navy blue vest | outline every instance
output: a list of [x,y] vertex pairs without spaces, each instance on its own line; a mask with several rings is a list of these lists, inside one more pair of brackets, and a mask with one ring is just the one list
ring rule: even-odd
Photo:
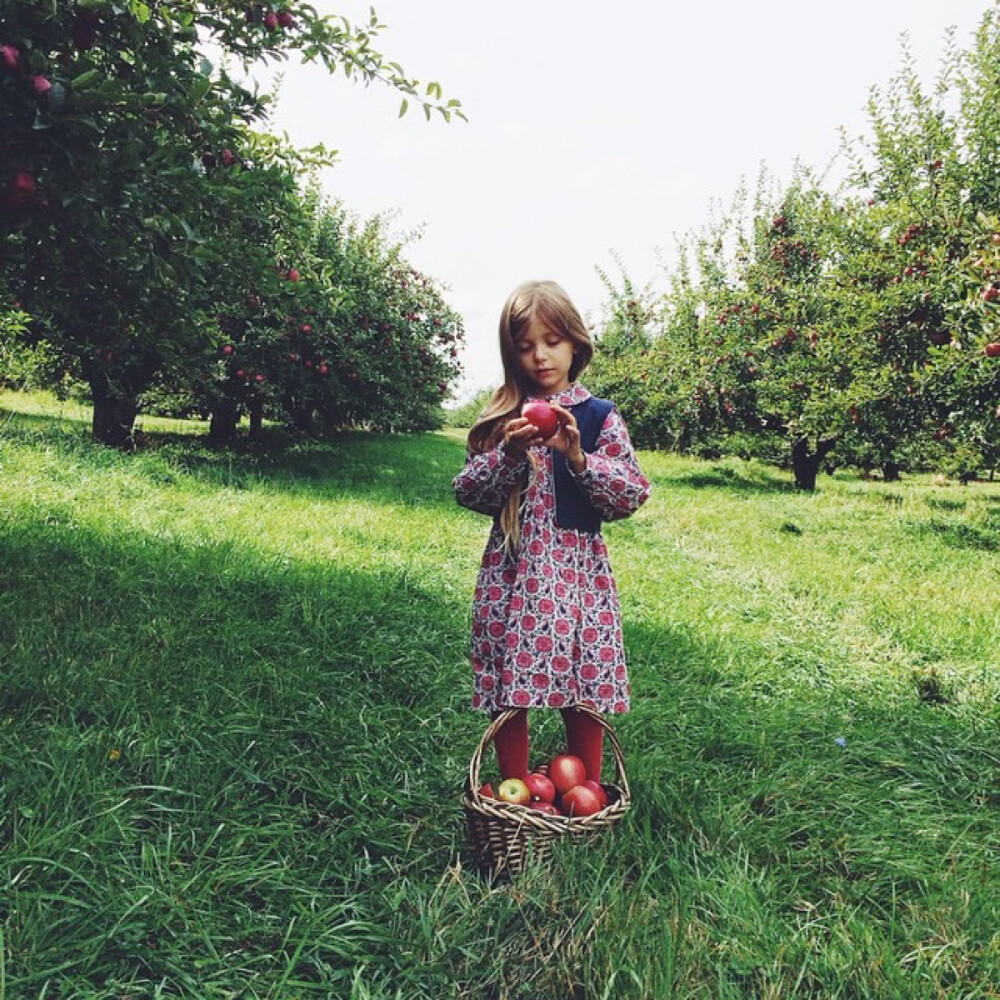
[[[596,533],[600,530],[601,518],[573,479],[563,453],[552,450],[556,507],[555,523],[560,527]],[[581,436],[581,447],[584,452],[591,453],[595,450],[600,432],[614,404],[610,401],[591,396],[582,402],[568,407],[575,417]]]

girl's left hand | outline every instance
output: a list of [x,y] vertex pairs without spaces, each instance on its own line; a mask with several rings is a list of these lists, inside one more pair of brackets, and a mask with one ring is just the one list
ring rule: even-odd
[[550,403],[551,407],[557,413],[560,423],[559,428],[553,436],[543,442],[544,446],[563,453],[569,466],[576,471],[581,471],[585,461],[581,446],[580,434],[575,417],[569,410],[554,403]]

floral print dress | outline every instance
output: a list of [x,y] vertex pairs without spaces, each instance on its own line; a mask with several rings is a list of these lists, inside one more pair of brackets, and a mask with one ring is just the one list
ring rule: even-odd
[[[482,560],[475,590],[472,631],[473,706],[490,712],[512,707],[563,708],[583,704],[605,714],[626,712],[631,704],[616,586],[602,534],[556,526],[552,450],[534,447],[538,467],[522,501],[520,552],[512,557],[505,552],[498,516],[512,490],[524,479],[529,459],[506,455],[502,442],[489,451],[467,457],[466,465],[452,483],[459,504],[495,518]],[[585,453],[585,469],[572,477],[603,520],[621,519],[635,512],[650,494],[650,485],[639,469],[624,422],[614,407],[606,418],[593,453]],[[579,382],[566,391],[547,397],[552,402],[570,409],[592,395]]]

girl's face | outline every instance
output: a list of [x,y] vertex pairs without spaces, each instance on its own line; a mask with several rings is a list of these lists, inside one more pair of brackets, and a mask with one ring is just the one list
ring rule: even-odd
[[531,318],[522,332],[514,341],[516,355],[522,371],[531,383],[537,395],[546,396],[570,389],[569,373],[575,353],[573,341],[554,331],[537,319]]

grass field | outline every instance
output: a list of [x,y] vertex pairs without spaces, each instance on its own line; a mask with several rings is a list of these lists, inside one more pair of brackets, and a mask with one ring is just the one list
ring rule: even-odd
[[[143,421],[152,447],[128,457],[89,444],[85,410],[7,392],[0,410],[0,998],[505,998],[977,998],[1000,996],[1000,484],[948,485],[920,476],[890,485],[838,474],[809,496],[790,489],[790,475],[758,464],[641,454],[656,493],[634,518],[605,528],[622,598],[635,710],[617,720],[635,807],[597,846],[564,848],[513,883],[491,885],[472,870],[458,794],[484,719],[468,709],[467,635],[474,580],[489,521],[454,504],[449,483],[464,458],[460,433],[391,437],[348,433],[331,443],[278,442],[275,451],[210,452],[187,424]],[[539,754],[559,746],[555,718],[537,717]]]

